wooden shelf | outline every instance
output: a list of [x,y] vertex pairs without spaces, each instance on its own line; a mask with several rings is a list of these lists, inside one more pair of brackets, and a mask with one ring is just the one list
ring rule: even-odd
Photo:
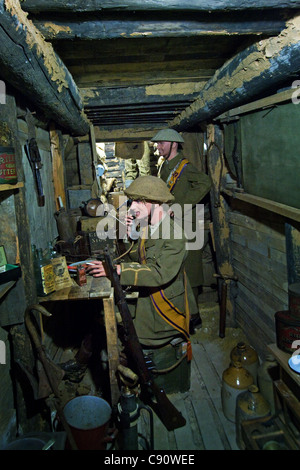
[[300,374],[298,374],[291,369],[288,364],[288,360],[289,360],[292,354],[290,354],[279,349],[276,344],[270,344],[269,346],[268,344],[268,349],[278,362],[279,364],[292,379],[300,386]]
[[280,103],[284,103],[292,101],[292,97],[295,92],[295,88],[292,88],[270,96],[235,108],[225,112],[213,120],[218,121],[225,121],[225,122],[229,119],[244,114],[258,110],[274,107]]
[[5,191],[12,190],[20,188],[24,186],[24,183],[22,182],[20,182],[14,185],[8,184],[0,184],[0,191]]
[[299,222],[300,222],[300,209],[296,208],[283,204],[264,198],[247,193],[235,191],[231,189],[224,189],[221,191],[231,197],[262,208]]

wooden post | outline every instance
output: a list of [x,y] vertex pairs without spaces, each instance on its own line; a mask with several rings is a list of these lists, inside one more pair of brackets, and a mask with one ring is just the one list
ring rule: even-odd
[[219,277],[224,279],[227,284],[227,296],[226,305],[227,321],[227,325],[234,326],[234,301],[231,288],[233,280],[235,277],[231,261],[229,224],[227,219],[228,205],[221,192],[221,188],[223,184],[226,173],[226,169],[224,161],[223,150],[223,136],[222,132],[218,126],[208,125],[208,141],[207,164],[212,181],[212,188],[210,193],[211,197],[211,205],[213,225],[214,241]]
[[[290,284],[300,282],[300,237],[299,224],[297,224],[297,227],[287,223],[285,224],[286,244],[287,267],[288,275],[288,283]],[[296,225],[295,221],[293,225]]]
[[113,406],[117,404],[120,395],[118,383],[116,374],[119,363],[118,337],[117,332],[117,326],[114,306],[114,302],[113,289],[112,289],[110,297],[103,299],[104,311],[105,323],[107,342],[107,348],[109,367],[109,373],[111,393],[111,405]]
[[86,143],[79,143],[77,149],[78,147],[78,159],[80,178],[80,184],[84,186],[87,185],[91,186],[94,182],[93,171],[93,167],[91,141]]
[[52,157],[53,179],[54,191],[56,206],[57,210],[61,209],[58,202],[58,197],[60,196],[62,200],[63,206],[66,208],[65,177],[64,179],[64,166],[62,154],[60,146],[60,140],[54,124],[53,121],[50,125],[50,131],[51,153]]

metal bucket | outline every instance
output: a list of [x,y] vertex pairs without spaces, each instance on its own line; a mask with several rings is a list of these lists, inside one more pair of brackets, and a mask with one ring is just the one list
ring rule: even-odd
[[15,440],[8,444],[7,445],[4,449],[5,450],[42,450],[46,442],[41,439],[30,437],[23,437],[25,438],[20,438]]
[[65,418],[70,427],[77,446],[79,450],[104,450],[106,447],[106,437],[112,410],[110,406],[106,401],[99,397],[92,396],[86,395],[88,396],[80,396],[71,400],[65,405],[64,410]]

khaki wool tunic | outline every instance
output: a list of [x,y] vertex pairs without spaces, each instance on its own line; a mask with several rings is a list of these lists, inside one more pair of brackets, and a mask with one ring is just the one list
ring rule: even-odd
[[[168,343],[175,337],[180,336],[179,332],[162,318],[155,309],[151,300],[149,287],[154,288],[158,290],[163,289],[166,296],[180,311],[185,313],[185,293],[184,274],[183,269],[186,256],[186,240],[182,231],[167,215],[163,223],[159,226],[152,236],[145,241],[146,264],[141,264],[138,255],[139,240],[136,245],[130,253],[130,258],[136,262],[127,262],[121,263],[121,272],[120,281],[122,285],[126,285],[135,286],[139,292],[134,318],[134,322],[137,334],[142,345],[147,346],[161,346]],[[188,282],[187,287],[187,292],[190,309],[195,311],[196,306],[191,287]],[[170,223],[170,233],[165,232],[166,222]],[[174,235],[176,230],[176,239]]]
[[[175,198],[175,203],[179,204],[184,211],[184,204],[190,204],[193,206],[192,211],[192,228],[194,232],[196,229],[196,204],[200,204],[205,195],[208,193],[211,187],[211,181],[209,176],[199,170],[193,165],[190,162],[183,170],[174,188],[171,192]],[[202,250],[189,250],[185,265],[187,274],[192,287],[202,286],[203,282],[202,257]],[[173,159],[164,161],[160,172],[160,176],[163,181],[167,182],[168,178],[180,161],[185,158],[180,151]],[[193,240],[189,240],[192,245]]]

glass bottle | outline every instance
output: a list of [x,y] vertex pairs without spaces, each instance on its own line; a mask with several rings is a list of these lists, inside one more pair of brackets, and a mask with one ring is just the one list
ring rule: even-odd
[[44,258],[42,249],[38,249],[38,258],[36,262],[36,267],[35,271],[36,275],[36,280],[37,292],[39,296],[45,296],[49,294],[55,290],[54,274],[52,265],[51,260]]
[[48,253],[47,255],[50,260],[55,258],[57,257],[57,253],[54,248],[51,242],[49,242],[48,245]]

